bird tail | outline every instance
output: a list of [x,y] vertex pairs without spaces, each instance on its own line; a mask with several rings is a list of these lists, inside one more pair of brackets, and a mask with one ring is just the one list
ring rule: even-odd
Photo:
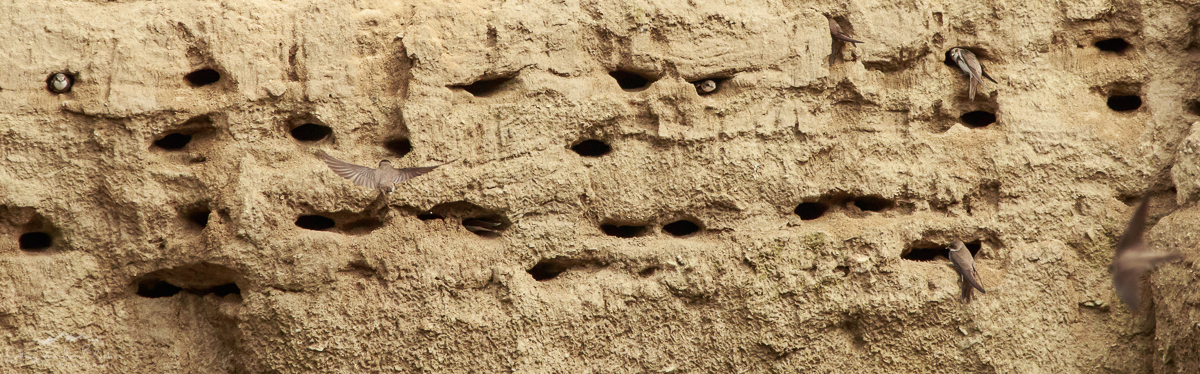
[[971,283],[965,278],[967,277],[962,277],[961,293],[963,302],[966,303],[970,303],[972,299],[973,293],[973,287]]
[[843,33],[838,33],[834,35],[837,39],[854,44],[855,43],[862,43],[864,42],[853,39],[849,37]]

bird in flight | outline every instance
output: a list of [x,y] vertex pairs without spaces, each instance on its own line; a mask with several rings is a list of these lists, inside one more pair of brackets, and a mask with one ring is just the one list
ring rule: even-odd
[[1181,254],[1177,252],[1159,252],[1150,250],[1146,247],[1142,237],[1145,230],[1148,213],[1149,199],[1144,197],[1127,226],[1116,246],[1114,259],[1110,267],[1113,277],[1113,284],[1121,300],[1133,311],[1138,311],[1140,304],[1140,279],[1145,272],[1155,267],[1160,263],[1183,259]]
[[336,159],[323,151],[319,151],[319,155],[332,171],[336,174],[361,186],[377,189],[387,194],[394,192],[395,185],[424,174],[453,161],[434,166],[395,169],[388,160],[381,160],[377,169],[353,164]]

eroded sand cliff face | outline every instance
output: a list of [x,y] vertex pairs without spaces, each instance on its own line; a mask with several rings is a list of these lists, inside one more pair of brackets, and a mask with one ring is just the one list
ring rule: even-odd
[[[0,14],[0,368],[0,372],[295,373],[326,372],[827,372],[1172,373],[1200,371],[1200,298],[1194,261],[1200,241],[1200,40],[1197,3],[1121,1],[1019,2],[859,1],[814,3],[735,1],[326,2],[325,1],[21,2],[3,4]],[[1185,252],[1189,260],[1163,266],[1143,280],[1148,311],[1133,315],[1116,299],[1106,267],[1134,203],[1147,190],[1152,197],[1150,245]],[[386,200],[335,175],[315,156],[318,149],[359,165],[390,159],[403,168],[458,160],[401,186]],[[967,305],[958,300],[958,276],[938,256],[938,248],[958,238],[973,244],[986,293]],[[944,59],[955,46],[972,49],[995,80],[968,102],[966,79]],[[826,14],[865,44],[844,48],[833,67]],[[69,93],[49,93],[46,80],[55,71],[72,74],[76,83]],[[460,223],[467,218],[499,223],[499,235],[476,235]],[[701,97],[690,82],[715,78],[720,89]]]

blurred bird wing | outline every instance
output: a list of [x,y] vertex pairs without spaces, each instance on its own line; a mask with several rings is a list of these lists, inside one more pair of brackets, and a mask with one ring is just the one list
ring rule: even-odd
[[1113,282],[1114,288],[1117,292],[1120,299],[1128,306],[1130,310],[1137,311],[1140,303],[1140,279],[1145,270],[1144,268],[1122,261],[1118,258],[1114,263],[1113,274]]
[[375,178],[375,169],[342,161],[335,158],[322,151],[320,153],[323,160],[335,174],[350,180],[354,183],[369,188],[377,188],[377,184]]
[[1124,232],[1117,243],[1116,248],[1116,256],[1114,256],[1114,261],[1124,253],[1133,250],[1140,250],[1143,245],[1142,237],[1145,229],[1148,212],[1149,199],[1144,197],[1131,218]]
[[403,168],[397,170],[398,174],[390,183],[397,184],[428,173],[441,166],[448,164],[449,163],[444,163],[444,164],[426,167]]

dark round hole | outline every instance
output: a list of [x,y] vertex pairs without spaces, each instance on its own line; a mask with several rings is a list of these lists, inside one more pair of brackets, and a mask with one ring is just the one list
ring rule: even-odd
[[582,156],[591,157],[598,157],[610,153],[612,149],[609,145],[599,140],[590,139],[581,142],[571,147],[573,151]]
[[221,77],[220,73],[215,70],[206,68],[206,69],[197,70],[188,74],[184,77],[191,86],[198,87],[204,86],[218,82]]
[[885,199],[878,195],[871,195],[867,196],[862,196],[854,199],[853,204],[861,210],[866,211],[880,212],[894,207],[895,203],[891,200]]
[[659,269],[659,267],[655,266],[650,266],[638,272],[639,276],[644,277],[648,277],[654,275]]
[[435,213],[429,212],[425,213],[417,214],[417,218],[423,221],[433,220],[438,219],[444,219],[444,217]]
[[556,258],[554,259],[546,259],[540,261],[527,271],[536,281],[543,281],[553,279],[570,268],[570,262]]
[[401,157],[409,153],[412,149],[412,145],[410,140],[406,138],[395,138],[385,142],[385,148],[397,155]]
[[209,291],[217,296],[222,297],[232,294],[240,295],[241,293],[240,289],[236,283],[227,283],[212,288]]
[[1108,107],[1113,110],[1118,112],[1131,111],[1138,109],[1142,105],[1142,101],[1139,96],[1133,95],[1115,95],[1108,98],[1107,103]]
[[453,87],[462,89],[477,97],[485,97],[490,96],[498,92],[503,85],[512,79],[511,77],[504,77],[500,78],[487,80],[481,80],[468,85],[453,86]]
[[182,288],[161,280],[153,279],[149,279],[138,282],[138,287],[136,294],[139,296],[150,298],[156,298],[167,297],[175,295],[182,291]]
[[332,130],[330,127],[312,123],[307,123],[291,129],[291,135],[296,139],[302,141],[318,141],[323,139],[332,134]]
[[795,214],[799,215],[802,220],[811,220],[819,218],[823,216],[829,208],[828,204],[817,202],[805,202],[798,205],[794,210]]
[[1119,53],[1123,52],[1131,45],[1123,39],[1119,38],[1113,38],[1098,41],[1094,43],[1094,46],[1103,51]]
[[834,272],[838,274],[842,277],[845,277],[849,275],[849,270],[847,266],[838,266],[834,268]]
[[189,213],[187,216],[188,220],[203,228],[206,227],[208,222],[211,211],[207,209],[199,209]]
[[647,87],[651,81],[646,77],[639,74],[627,71],[620,70],[609,73],[616,80],[621,88],[628,91],[634,91],[643,89]]
[[963,114],[960,118],[964,125],[971,128],[978,128],[985,127],[996,122],[996,118],[995,114],[984,111],[974,111]]
[[699,231],[700,227],[696,223],[686,220],[679,220],[663,226],[664,231],[671,235],[679,237],[690,235]]
[[[49,75],[46,80],[47,86],[47,90],[52,93],[57,94],[70,93],[76,78],[74,74],[63,72],[56,72]],[[61,83],[57,78],[60,74],[65,78]]]
[[610,236],[625,238],[631,238],[643,235],[647,232],[646,226],[627,225],[602,224],[600,227],[604,233]]
[[52,239],[49,234],[41,232],[30,232],[21,235],[18,240],[19,247],[21,250],[32,251],[39,251],[50,247],[52,243]]
[[935,246],[933,247],[916,247],[907,249],[901,254],[901,258],[904,259],[914,261],[932,261],[940,256],[947,259],[949,258],[949,249],[945,246]]
[[310,230],[326,230],[335,227],[335,221],[329,218],[319,215],[305,215],[300,217],[295,221],[295,225],[302,228]]
[[171,133],[158,140],[153,143],[154,145],[166,150],[178,150],[184,148],[192,139],[193,136],[179,133]]
[[974,257],[981,249],[982,247],[982,240],[977,240],[973,241],[964,243],[966,247]]
[[1186,107],[1189,113],[1193,115],[1197,115],[1200,116],[1200,100],[1191,100],[1187,102]]

